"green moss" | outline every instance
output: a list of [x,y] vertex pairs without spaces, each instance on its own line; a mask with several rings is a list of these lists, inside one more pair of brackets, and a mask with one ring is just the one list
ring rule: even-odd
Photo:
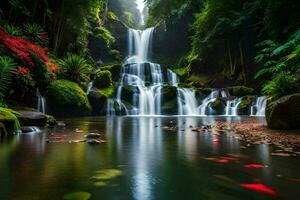
[[111,65],[107,65],[100,68],[102,71],[107,70],[111,72],[113,81],[116,81],[114,82],[118,81],[120,74],[122,66],[119,64],[109,64]]
[[255,100],[255,96],[248,95],[246,96],[245,96],[241,98],[241,102],[238,107],[238,114],[241,115],[248,115],[250,112],[251,107],[254,100]]
[[191,87],[201,87],[209,85],[209,84],[211,81],[211,77],[208,76],[203,74],[198,74],[196,75],[194,74],[190,76],[188,80],[190,88]]
[[98,71],[96,75],[96,77],[94,81],[94,87],[99,88],[97,89],[108,88],[112,86],[112,76],[111,72],[107,70],[102,70],[104,71]]
[[57,80],[52,83],[48,88],[48,92],[49,98],[51,102],[52,103],[63,111],[69,110],[69,109],[75,112],[80,111],[90,111],[91,107],[86,94],[76,83],[70,81],[64,80]]
[[224,112],[225,104],[224,100],[220,98],[217,98],[217,99],[209,104],[209,108],[210,107],[212,108],[214,112],[213,114],[217,115],[221,115],[225,114]]
[[108,98],[113,96],[114,90],[114,86],[111,86],[107,88],[98,89],[97,91],[102,95]]
[[171,70],[175,73],[180,77],[183,78],[183,77],[187,77],[188,73],[188,69],[186,68],[176,68]]
[[0,107],[0,122],[3,123],[6,129],[9,133],[11,133],[17,130],[20,130],[21,127],[18,118],[18,113],[10,109],[6,108]]
[[243,86],[231,86],[233,87],[229,87],[227,88],[229,92],[232,96],[240,97],[248,95],[253,95],[255,91],[253,90],[255,89]]

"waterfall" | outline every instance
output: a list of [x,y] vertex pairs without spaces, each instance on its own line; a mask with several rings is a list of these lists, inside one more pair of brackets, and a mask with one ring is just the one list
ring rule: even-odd
[[179,107],[178,112],[179,115],[199,115],[198,103],[197,103],[194,90],[185,88],[178,88],[177,91],[177,99]]
[[37,110],[42,113],[45,114],[46,112],[46,103],[45,99],[40,93],[39,89],[37,87],[36,94],[38,99],[37,104]]
[[265,112],[268,98],[265,96],[261,96],[263,97],[258,97],[256,100],[255,104],[252,106],[251,107],[251,116],[265,116]]
[[210,94],[210,95],[205,98],[202,102],[202,103],[199,107],[201,117],[202,116],[207,116],[205,115],[210,114],[210,111],[208,105],[212,102],[216,100],[216,99],[219,95],[219,91],[217,90],[213,90]]
[[225,115],[228,116],[238,116],[238,114],[237,109],[238,111],[238,106],[239,106],[241,102],[241,98],[237,98],[233,100],[228,100],[226,106],[225,111],[226,109],[226,111]]
[[93,82],[89,82],[87,88],[87,90],[86,94],[88,95],[90,92],[93,86]]

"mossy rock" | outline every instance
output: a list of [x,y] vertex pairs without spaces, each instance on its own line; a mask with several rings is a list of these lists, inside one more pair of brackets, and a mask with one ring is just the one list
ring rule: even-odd
[[177,94],[177,89],[176,87],[165,85],[167,86],[163,86],[162,91],[162,97],[161,106],[162,106],[161,110],[162,114],[169,115],[173,115],[178,113],[178,109]]
[[8,133],[12,133],[17,130],[20,130],[21,127],[18,118],[19,114],[17,112],[7,108],[4,108],[0,107],[0,123],[2,123],[3,124],[5,128]]
[[161,110],[162,114],[167,115],[176,115],[178,112],[178,104],[177,99],[173,99],[169,101],[164,101],[162,104]]
[[100,68],[103,71],[110,71],[112,75],[112,79],[115,83],[116,82],[120,79],[119,78],[122,66],[121,64],[112,64],[110,65],[104,66]]
[[251,111],[251,107],[256,97],[257,96],[250,95],[246,95],[248,96],[245,96],[241,98],[241,102],[238,107],[238,111],[237,111],[239,115],[249,115]]
[[255,94],[255,90],[252,88],[251,88],[244,86],[231,86],[233,87],[228,87],[227,89],[231,96],[241,97],[249,95],[253,95]]
[[55,115],[64,116],[84,116],[90,114],[91,108],[91,106],[89,102],[86,94],[76,83],[66,80],[55,80],[48,88],[48,99],[49,99],[48,103],[50,108],[49,111]]
[[19,115],[18,118],[22,126],[35,126],[42,127],[46,126],[47,120],[47,116],[40,112],[34,111],[18,110]]
[[107,96],[104,95],[99,92],[99,90],[92,89],[89,93],[88,96],[89,101],[92,108],[92,115],[99,116],[104,115],[106,114],[107,98],[108,100]]
[[93,81],[93,86],[99,89],[106,88],[108,88],[112,86],[113,84],[112,80],[112,76],[111,72],[107,70],[102,70],[104,71],[98,71],[96,74],[96,76],[94,82]]
[[124,101],[128,102],[132,104],[133,99],[134,95],[134,94],[139,93],[139,90],[137,86],[131,86],[125,85],[127,86],[122,86],[122,90],[121,97],[122,101]]
[[270,103],[268,101],[267,105],[266,112],[266,117],[267,123],[269,128],[276,129],[284,129],[289,130],[296,129],[300,129],[300,93],[296,94],[282,97],[279,99]]
[[212,90],[211,88],[198,88],[200,89],[195,89],[195,94],[196,98],[198,101],[202,101],[204,99],[209,95],[211,94]]
[[215,100],[210,103],[209,102],[208,108],[209,106],[212,110],[213,111],[209,114],[216,115],[223,115],[225,114],[226,100],[225,100],[221,98],[216,98]]

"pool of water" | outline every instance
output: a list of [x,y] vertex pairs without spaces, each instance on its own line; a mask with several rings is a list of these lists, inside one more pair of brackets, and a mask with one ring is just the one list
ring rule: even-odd
[[[73,199],[78,195],[82,195],[78,199],[134,199],[139,200],[170,199],[174,200],[213,199],[250,199],[298,199],[300,194],[300,169],[300,158],[271,156],[274,147],[270,145],[255,145],[245,149],[241,148],[244,144],[228,132],[209,132],[201,133],[193,132],[190,126],[196,127],[205,124],[212,124],[219,120],[243,120],[242,118],[184,117],[112,117],[110,118],[90,118],[64,119],[66,126],[62,126],[36,134],[22,134],[2,141],[0,145],[0,199],[33,200]],[[97,145],[92,145],[85,143],[75,143],[71,141],[84,139],[84,135],[93,132],[101,133],[101,139],[107,142]],[[270,189],[275,193],[257,191],[244,188],[240,184],[262,184]],[[266,166],[260,169],[246,168],[246,164],[258,164]],[[52,138],[50,143],[45,142]]]

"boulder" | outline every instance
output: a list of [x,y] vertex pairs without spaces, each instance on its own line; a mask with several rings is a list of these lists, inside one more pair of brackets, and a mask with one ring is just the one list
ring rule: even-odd
[[50,114],[54,114],[56,116],[65,117],[80,116],[84,116],[89,115],[91,110],[91,106],[89,102],[86,94],[79,86],[79,85],[73,82],[66,80],[56,80],[51,83],[51,84],[48,88],[48,94],[47,94],[49,110]]
[[296,94],[282,97],[279,99],[270,103],[268,103],[266,110],[266,118],[268,125],[269,128],[276,129],[283,129],[287,130],[294,129],[299,129],[300,127],[300,93]]
[[241,98],[241,102],[238,107],[238,115],[249,115],[251,111],[251,107],[256,97],[251,95],[246,95],[248,96],[245,96]]
[[210,103],[209,104],[208,106],[212,109],[210,114],[215,115],[223,115],[225,114],[226,100],[222,98],[216,98],[215,100]]
[[104,115],[106,113],[105,109],[106,111],[107,97],[103,95],[102,95],[96,90],[93,89],[89,92],[88,97],[89,101],[92,107],[92,114],[95,115]]
[[254,95],[254,91],[255,92],[253,88],[251,88],[244,86],[231,86],[233,87],[228,87],[227,89],[231,96],[242,97],[248,95]]
[[178,113],[178,109],[177,94],[177,88],[173,86],[171,86],[165,85],[167,86],[163,86],[161,93],[162,97],[161,104],[161,110],[162,114],[167,115],[173,115]]
[[44,127],[46,125],[47,121],[47,116],[40,112],[28,111],[26,111],[18,110],[19,115],[18,118],[22,126],[33,126]]

